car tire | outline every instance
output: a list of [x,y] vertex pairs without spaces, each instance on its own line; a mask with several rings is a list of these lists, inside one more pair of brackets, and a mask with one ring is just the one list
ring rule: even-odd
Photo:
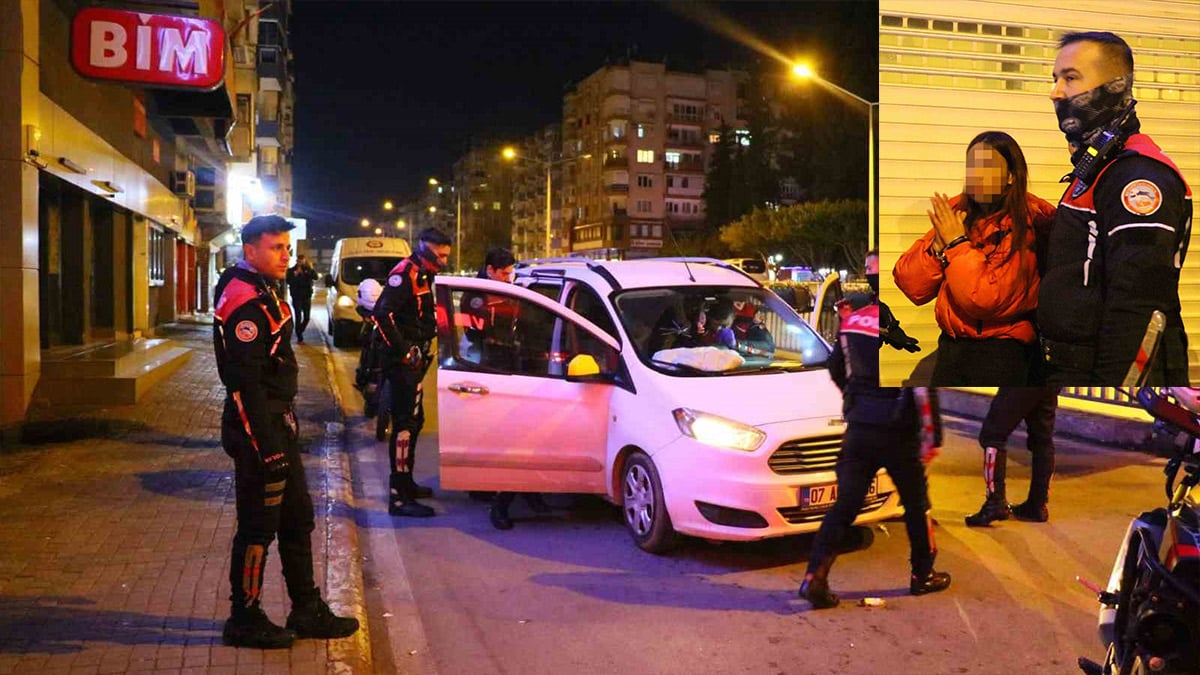
[[638,547],[650,553],[662,555],[679,545],[680,538],[673,527],[665,503],[661,478],[652,460],[645,453],[635,452],[628,457],[621,473],[622,511],[626,526]]
[[378,392],[378,398],[376,408],[376,415],[375,436],[377,441],[387,441],[389,437],[391,418],[391,387],[389,382],[385,379],[380,386]]

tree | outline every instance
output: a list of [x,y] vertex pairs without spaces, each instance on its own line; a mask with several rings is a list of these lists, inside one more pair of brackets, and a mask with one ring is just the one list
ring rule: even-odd
[[756,255],[763,257],[782,252],[787,259],[816,268],[827,267],[861,270],[867,250],[867,206],[863,200],[842,200],[813,202],[775,209],[757,209],[721,229],[720,238],[736,254]]
[[735,146],[734,131],[724,122],[719,129],[719,137],[717,143],[713,145],[703,196],[705,211],[705,227],[710,231],[715,231],[741,214],[734,214],[732,202],[734,174],[734,150]]

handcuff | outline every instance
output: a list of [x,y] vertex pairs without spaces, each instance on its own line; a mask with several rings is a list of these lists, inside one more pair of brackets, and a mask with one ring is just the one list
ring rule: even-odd
[[939,251],[934,252],[931,245],[929,252],[940,264],[942,268],[946,268],[949,262],[946,256],[946,252],[955,246],[963,243],[970,242],[969,237],[964,234],[953,239],[949,242]]

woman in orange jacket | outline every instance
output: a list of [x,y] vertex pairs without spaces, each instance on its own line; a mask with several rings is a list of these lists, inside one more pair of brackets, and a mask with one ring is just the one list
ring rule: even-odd
[[997,130],[978,134],[968,146],[966,157],[966,181],[963,193],[951,198],[935,192],[928,215],[933,227],[901,256],[892,270],[896,284],[912,302],[920,306],[936,298],[935,317],[942,332],[938,344],[938,356],[930,384],[934,386],[971,386],[1028,385],[1038,378],[1033,366],[1039,356],[1033,319],[1038,295],[1037,239],[1047,233],[1054,216],[1055,206],[1027,192],[1028,168],[1020,147],[1011,136]]

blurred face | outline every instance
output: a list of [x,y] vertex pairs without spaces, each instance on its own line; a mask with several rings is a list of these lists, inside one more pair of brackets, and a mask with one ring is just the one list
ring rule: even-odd
[[966,184],[965,193],[974,201],[981,204],[990,204],[996,202],[1012,180],[1005,158],[992,147],[980,142],[968,151],[966,166]]
[[435,260],[439,269],[445,269],[448,265],[451,249],[451,245],[440,245],[425,243],[424,245],[430,256]]
[[486,267],[486,272],[489,279],[500,282],[511,283],[513,278],[515,266],[513,265],[498,269],[489,265]]
[[290,233],[282,233],[265,233],[255,244],[243,244],[243,250],[246,261],[261,274],[269,279],[276,280],[286,279],[291,254]]

